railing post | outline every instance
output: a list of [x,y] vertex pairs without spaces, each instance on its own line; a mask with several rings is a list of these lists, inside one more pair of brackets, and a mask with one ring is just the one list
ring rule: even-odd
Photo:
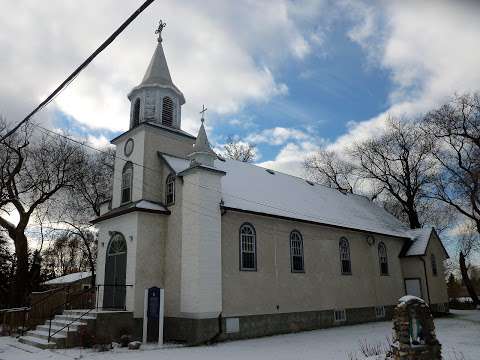
[[99,290],[99,285],[96,285],[96,295],[95,293],[96,299],[96,309],[98,312],[98,306]]
[[48,338],[47,342],[51,342],[50,341],[51,327],[52,317],[50,317],[49,322],[49,327]]
[[25,333],[25,329],[26,315],[26,308],[24,308],[23,311],[23,315],[22,330],[21,332],[22,334],[23,337]]

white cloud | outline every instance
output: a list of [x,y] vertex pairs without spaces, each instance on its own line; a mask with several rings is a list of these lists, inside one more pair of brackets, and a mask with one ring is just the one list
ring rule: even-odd
[[257,164],[263,167],[279,171],[296,176],[305,177],[305,172],[303,166],[303,159],[307,156],[311,155],[320,148],[321,143],[308,141],[296,143],[290,142],[285,145],[276,156],[274,160],[262,162],[262,163]]
[[[89,127],[124,131],[128,125],[129,105],[126,95],[141,79],[156,45],[154,29],[160,17],[168,23],[164,33],[164,46],[174,82],[185,94],[187,101],[183,113],[185,131],[198,131],[198,111],[204,103],[211,110],[219,114],[237,113],[246,103],[254,101],[267,101],[273,97],[288,92],[286,85],[276,80],[273,71],[278,64],[290,57],[302,59],[313,50],[309,35],[303,33],[287,0],[274,2],[260,1],[225,2],[220,0],[200,4],[193,0],[180,2],[171,0],[154,3],[102,54],[48,108],[58,109]],[[2,78],[0,85],[1,110],[8,118],[16,120],[27,113],[53,88],[63,79],[138,6],[138,1],[122,2],[107,0],[93,4],[86,0],[67,2],[60,0],[50,0],[48,7],[34,0],[23,0],[3,4],[0,20],[2,27],[0,34],[0,45],[2,52],[0,63]]]
[[257,133],[250,134],[246,137],[246,141],[255,144],[261,144],[263,143],[271,145],[281,145],[285,143],[290,140],[306,140],[310,136],[300,130],[292,128],[278,127],[274,127],[276,128],[265,129]]
[[348,128],[346,133],[338,138],[330,147],[341,150],[353,143],[372,135],[383,127],[385,118],[389,115],[396,116],[417,116],[444,102],[447,98],[456,92],[460,93],[480,90],[480,73],[477,68],[480,61],[480,49],[475,45],[480,37],[480,23],[477,18],[480,11],[480,2],[432,1],[392,1],[381,3],[382,7],[373,8],[365,3],[346,1],[343,5],[356,4],[346,8],[355,24],[347,35],[364,49],[371,66],[377,66],[389,71],[393,84],[390,96],[390,106],[388,110],[370,119],[355,123]]

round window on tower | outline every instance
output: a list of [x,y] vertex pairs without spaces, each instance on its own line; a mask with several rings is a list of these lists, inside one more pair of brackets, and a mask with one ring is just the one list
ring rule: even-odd
[[131,138],[129,138],[125,144],[124,149],[124,153],[127,157],[131,155],[133,151],[134,147],[134,140]]

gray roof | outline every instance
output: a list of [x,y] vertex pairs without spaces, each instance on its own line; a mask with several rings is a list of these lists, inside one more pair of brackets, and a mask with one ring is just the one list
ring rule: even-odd
[[[228,159],[215,161],[215,167],[227,173],[222,178],[222,198],[224,207],[251,212],[336,226],[369,232],[405,238],[409,238],[408,228],[392,215],[363,196],[342,193],[337,190],[324,186],[308,182],[301,178],[266,169],[255,165],[233,160]],[[164,159],[174,172],[179,173],[189,167],[190,163],[187,159],[161,154]]]
[[173,82],[171,77],[162,44],[162,42],[158,42],[157,46],[148,66],[148,67],[142,81],[135,89],[140,88],[147,86],[157,86],[169,88],[179,94],[182,106],[186,102],[183,94],[176,86]]

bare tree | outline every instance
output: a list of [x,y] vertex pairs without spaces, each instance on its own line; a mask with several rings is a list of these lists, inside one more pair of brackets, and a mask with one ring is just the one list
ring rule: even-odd
[[[29,251],[26,230],[35,212],[52,205],[57,193],[64,188],[72,186],[80,175],[79,166],[82,162],[82,152],[75,146],[62,137],[42,135],[36,137],[32,137],[32,128],[26,125],[0,143],[0,225],[6,232],[14,244],[16,259],[15,285],[12,294],[12,303],[17,304],[23,304],[30,287],[30,278],[28,257]],[[7,215],[11,212],[15,212],[19,218],[18,224],[12,223]],[[0,130],[2,136],[6,129],[5,121],[1,121]]]
[[434,153],[436,159],[442,170],[435,180],[435,186],[432,197],[453,207],[458,213],[474,222],[480,234],[480,94],[471,95],[455,96],[452,101],[429,113],[425,119],[425,126],[426,134],[438,141],[439,145]]
[[385,133],[377,137],[355,145],[351,153],[353,158],[358,164],[360,177],[372,182],[379,190],[379,194],[385,193],[397,203],[411,228],[420,228],[422,224],[421,202],[428,201],[426,195],[432,185],[435,168],[435,164],[432,153],[434,144],[429,138],[424,136],[420,128],[415,122],[390,118],[387,122],[387,128]]
[[82,239],[68,230],[66,230],[61,232],[52,240],[47,248],[42,253],[44,265],[44,269],[49,272],[51,276],[57,277],[80,271],[87,271],[90,267],[90,265]]
[[227,137],[227,142],[224,146],[224,153],[225,157],[236,160],[249,163],[253,162],[256,158],[256,149],[255,145],[248,143],[242,141],[231,136]]
[[95,231],[90,221],[96,217],[100,216],[100,205],[104,202],[109,200],[111,196],[115,151],[109,147],[98,152],[87,153],[83,165],[82,171],[83,176],[77,179],[73,187],[69,188],[67,194],[63,200],[63,204],[58,208],[62,211],[58,216],[59,221],[67,225],[69,233],[75,236],[81,242],[84,253],[88,260],[89,268],[92,274],[91,280],[94,287],[95,283],[96,244]]
[[461,273],[463,282],[475,306],[480,305],[479,299],[469,273],[471,269],[471,265],[466,263],[472,258],[475,253],[477,254],[480,249],[480,235],[476,229],[476,225],[472,222],[463,225],[459,239],[458,247],[460,271]]
[[311,180],[343,192],[353,193],[355,185],[358,180],[358,178],[355,173],[356,168],[352,163],[342,159],[333,151],[324,150],[320,150],[313,155],[305,159],[304,164],[304,168],[306,169],[307,175]]

